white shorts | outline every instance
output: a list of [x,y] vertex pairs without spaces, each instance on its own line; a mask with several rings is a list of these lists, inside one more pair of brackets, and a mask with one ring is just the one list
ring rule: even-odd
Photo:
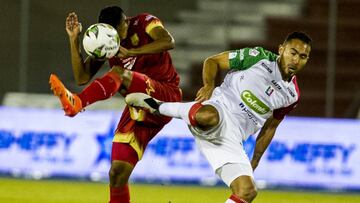
[[[207,131],[203,131],[197,128],[189,127],[194,136],[198,147],[214,170],[225,183],[229,186],[232,181],[241,175],[245,175],[253,177],[253,171],[248,157],[243,147],[242,140],[242,136],[238,124],[234,122],[235,120],[227,110],[223,109],[221,105],[215,101],[209,100],[202,104],[208,104],[214,106],[218,110],[220,118],[219,125]],[[225,170],[221,169],[224,165],[228,165]]]
[[226,185],[230,187],[230,185],[237,177],[242,176],[249,176],[253,178],[252,168],[251,165],[238,163],[229,163],[227,164],[226,164],[216,170],[216,173],[219,177]]

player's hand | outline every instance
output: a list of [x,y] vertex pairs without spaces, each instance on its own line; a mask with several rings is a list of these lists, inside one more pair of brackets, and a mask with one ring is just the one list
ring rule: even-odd
[[66,19],[66,27],[65,27],[68,34],[70,38],[74,38],[78,37],[82,29],[81,23],[78,20],[78,18],[75,12],[70,12],[72,13],[69,13]]
[[121,46],[120,45],[119,52],[117,55],[119,58],[127,58],[129,56],[128,51],[129,50],[125,48]]
[[197,92],[195,101],[200,102],[202,102],[209,99],[211,96],[214,89],[214,86],[204,86]]

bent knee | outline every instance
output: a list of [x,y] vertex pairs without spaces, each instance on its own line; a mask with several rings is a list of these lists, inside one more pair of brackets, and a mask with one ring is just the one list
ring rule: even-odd
[[131,173],[133,169],[133,166],[130,164],[126,162],[122,161],[114,161],[111,163],[111,167],[109,171],[110,184],[113,186],[121,186],[127,183]]
[[115,66],[109,71],[118,75],[122,81],[122,85],[123,85],[128,88],[131,83],[133,76],[133,72],[130,70],[123,68],[119,66]]
[[235,191],[235,194],[242,199],[246,200],[247,202],[251,202],[257,195],[257,191],[256,187],[248,187],[250,188],[242,189],[241,189],[237,191]]
[[214,106],[209,105],[205,105],[201,107],[196,114],[195,118],[200,128],[207,129],[214,127],[219,124],[219,120],[220,120],[219,114],[217,110]]

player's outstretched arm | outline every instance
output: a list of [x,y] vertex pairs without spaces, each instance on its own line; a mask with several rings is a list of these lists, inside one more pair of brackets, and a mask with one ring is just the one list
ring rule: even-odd
[[175,47],[175,43],[174,39],[167,29],[161,26],[157,26],[150,30],[148,34],[154,41],[150,43],[144,45],[138,48],[126,49],[122,47],[120,48],[120,52],[119,57],[124,57],[141,55],[146,54],[154,54],[163,52],[169,50],[173,49]]
[[265,123],[260,132],[256,140],[255,148],[253,158],[252,156],[251,164],[254,171],[258,165],[261,158],[271,141],[273,137],[278,126],[282,120],[279,120],[272,117],[270,117]]
[[87,83],[96,73],[104,63],[103,61],[98,61],[88,58],[84,61],[81,54],[80,39],[80,35],[82,27],[75,12],[72,12],[67,15],[65,27],[69,38],[70,44],[71,58],[72,68],[75,80],[79,86]]
[[195,100],[199,102],[205,101],[205,100],[209,99],[215,87],[215,80],[218,73],[220,69],[229,69],[229,52],[225,52],[209,57],[204,61],[203,66],[202,76],[203,80],[203,86],[197,93],[196,98]]

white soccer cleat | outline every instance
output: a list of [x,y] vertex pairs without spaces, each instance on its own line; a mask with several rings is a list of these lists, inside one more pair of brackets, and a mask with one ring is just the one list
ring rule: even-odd
[[130,93],[132,94],[128,94],[125,98],[125,102],[129,105],[133,107],[137,107],[146,109],[151,113],[156,114],[160,114],[159,111],[159,107],[162,102],[158,100],[157,100],[150,96],[146,94],[142,93]]

